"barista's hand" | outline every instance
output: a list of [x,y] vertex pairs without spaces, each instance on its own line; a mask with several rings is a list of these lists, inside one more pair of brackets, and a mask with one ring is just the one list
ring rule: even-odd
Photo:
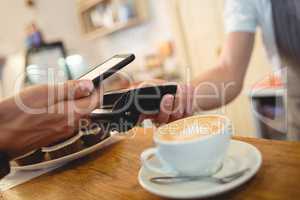
[[178,120],[179,119],[190,116],[193,114],[193,96],[194,90],[192,86],[186,85],[178,85],[177,89],[177,93],[175,96],[171,95],[165,95],[162,100],[160,107],[160,113],[155,117],[155,121],[161,124],[163,124]]
[[69,81],[63,84],[50,86],[46,85],[33,86],[25,90],[13,97],[0,102],[0,151],[8,154],[10,158],[13,158],[38,148],[49,145],[72,136],[78,127],[79,120],[94,110],[100,103],[100,91],[95,90],[92,81]]
[[[194,90],[193,86],[190,85],[178,84],[177,93],[175,96],[171,95],[165,95],[162,100],[161,103],[160,108],[160,112],[158,115],[152,116],[148,116],[142,115],[141,120],[148,118],[149,118],[153,119],[156,123],[163,124],[168,123],[182,118],[190,116],[193,114],[193,100]],[[134,87],[140,87],[151,86],[167,84],[168,82],[161,80],[152,80],[144,82],[137,84],[135,84]]]

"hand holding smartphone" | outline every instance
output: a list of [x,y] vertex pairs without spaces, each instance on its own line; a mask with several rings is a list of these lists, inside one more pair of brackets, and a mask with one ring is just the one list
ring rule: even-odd
[[[160,113],[160,104],[164,95],[168,94],[175,95],[177,90],[177,85],[158,85],[156,86],[115,91],[104,94],[101,109],[97,109],[91,113],[91,117],[92,121],[106,126],[108,131],[110,131],[114,129],[120,132],[125,132],[131,129],[137,124],[141,114],[151,115]],[[132,54],[128,54],[126,55],[117,55],[107,60],[103,63],[95,67],[84,75],[79,78],[79,80],[92,80],[95,87],[98,87],[106,79],[133,61],[136,57]],[[130,126],[122,126],[126,124]],[[116,128],[115,125],[119,125]]]

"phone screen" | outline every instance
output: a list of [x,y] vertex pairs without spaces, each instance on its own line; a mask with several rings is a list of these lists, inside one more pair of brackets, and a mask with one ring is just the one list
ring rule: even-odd
[[79,80],[93,80],[97,77],[109,70],[116,65],[124,60],[124,58],[120,57],[113,57],[113,58],[107,61],[99,66],[95,67],[96,68],[80,78]]

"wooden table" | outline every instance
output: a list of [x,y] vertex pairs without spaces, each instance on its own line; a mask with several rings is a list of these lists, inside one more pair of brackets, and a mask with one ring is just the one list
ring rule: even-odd
[[[49,173],[17,187],[2,193],[2,198],[6,200],[65,200],[110,199],[161,199],[144,190],[138,183],[137,177],[140,166],[139,156],[144,149],[153,145],[152,140],[152,129],[145,130],[140,128],[135,130],[136,135],[133,139],[128,139],[107,148],[101,152],[97,152],[83,159],[75,161],[60,169]],[[300,199],[300,143],[292,142],[283,142],[262,140],[238,137],[237,139],[248,142],[256,146],[263,153],[263,164],[257,175],[250,181],[244,185],[229,193],[218,197],[217,199],[234,199],[238,200],[245,199],[253,200],[266,199],[286,199],[291,200],[296,199]]]

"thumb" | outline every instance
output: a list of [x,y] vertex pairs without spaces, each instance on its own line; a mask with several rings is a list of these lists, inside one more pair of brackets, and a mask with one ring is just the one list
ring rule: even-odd
[[66,82],[62,84],[50,85],[38,85],[29,87],[25,89],[18,94],[15,95],[13,103],[19,106],[25,106],[29,108],[39,108],[52,105],[62,101],[69,100],[79,99],[85,97],[90,96],[94,90],[94,86],[91,80],[72,80]]
[[68,81],[62,84],[59,84],[55,86],[54,87],[51,91],[51,88],[48,92],[48,95],[52,95],[53,104],[60,102],[60,101],[69,100],[79,99],[85,97],[90,96],[91,94],[94,90],[94,86],[92,81],[88,80],[71,80],[73,81]]

